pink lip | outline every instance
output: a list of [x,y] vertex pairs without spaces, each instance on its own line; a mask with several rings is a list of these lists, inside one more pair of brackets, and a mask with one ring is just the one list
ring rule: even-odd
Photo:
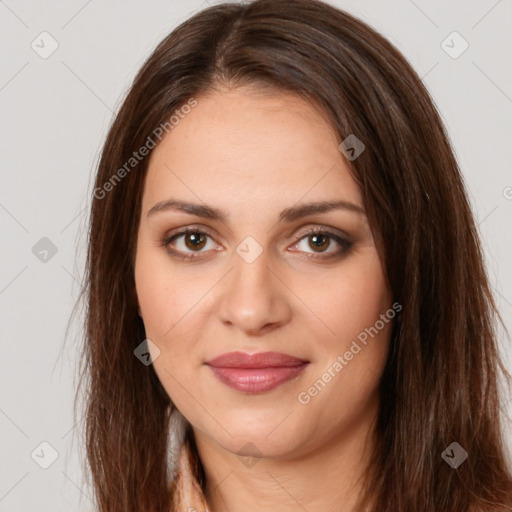
[[237,390],[252,393],[268,391],[273,389],[297,376],[307,365],[309,361],[284,354],[275,352],[268,352],[253,354],[248,354],[241,352],[229,352],[206,362],[217,378],[226,385]]

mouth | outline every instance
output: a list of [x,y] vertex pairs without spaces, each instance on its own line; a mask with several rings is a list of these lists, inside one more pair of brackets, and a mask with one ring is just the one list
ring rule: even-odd
[[248,393],[257,393],[269,391],[297,377],[309,364],[308,360],[297,358],[284,353],[270,352],[251,354],[240,352],[230,352],[217,357],[205,363],[220,381],[231,388]]

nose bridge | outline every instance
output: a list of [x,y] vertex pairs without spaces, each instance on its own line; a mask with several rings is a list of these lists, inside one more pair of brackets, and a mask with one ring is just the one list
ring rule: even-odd
[[265,249],[253,239],[243,241],[236,249],[236,254],[233,258],[233,262],[234,266],[231,278],[233,282],[233,286],[242,288],[250,294],[256,291],[268,293],[271,286],[270,279],[272,272],[270,269],[269,249]]
[[226,284],[223,289],[220,308],[221,319],[245,331],[256,331],[270,324],[283,322],[289,310],[284,287],[279,285],[271,265],[268,250],[263,248],[253,237],[247,237],[236,249],[237,254],[233,254],[233,268],[227,277]]

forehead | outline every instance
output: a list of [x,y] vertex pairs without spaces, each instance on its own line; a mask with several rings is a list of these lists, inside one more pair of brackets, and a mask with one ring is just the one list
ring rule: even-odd
[[269,204],[297,203],[303,196],[309,200],[341,199],[360,202],[360,192],[338,147],[341,140],[324,114],[302,97],[288,93],[261,94],[243,89],[214,91],[197,99],[197,103],[162,140],[152,153],[146,178],[143,203],[146,211],[156,202],[170,196],[203,201],[221,206],[236,201],[249,207],[251,201]]

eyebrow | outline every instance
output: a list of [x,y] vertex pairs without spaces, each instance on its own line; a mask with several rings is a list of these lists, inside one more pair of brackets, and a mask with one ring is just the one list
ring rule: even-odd
[[[365,210],[360,206],[350,202],[342,200],[335,200],[333,201],[321,201],[304,204],[287,208],[282,211],[279,216],[279,222],[292,222],[298,219],[309,216],[314,214],[323,213],[338,209],[346,210],[352,212],[362,215],[366,215]],[[228,214],[222,210],[205,204],[199,204],[173,199],[157,202],[148,212],[147,218],[161,212],[172,210],[180,211],[185,213],[212,220],[216,220],[226,224]]]

